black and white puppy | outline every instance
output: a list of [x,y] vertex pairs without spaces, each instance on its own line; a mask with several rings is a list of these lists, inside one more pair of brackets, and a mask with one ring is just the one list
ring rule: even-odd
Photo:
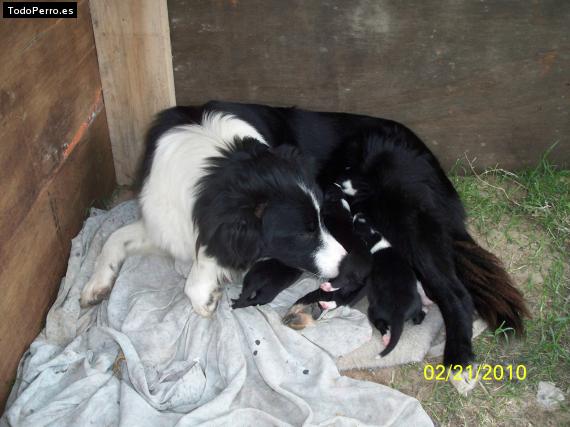
[[263,136],[250,124],[230,114],[193,109],[194,116],[172,108],[160,114],[148,134],[144,184],[139,199],[142,217],[139,221],[120,228],[108,238],[96,263],[93,275],[82,291],[80,303],[84,306],[97,303],[109,293],[121,265],[126,257],[133,254],[155,252],[168,254],[179,260],[194,263],[184,289],[195,311],[202,316],[211,316],[221,295],[218,289],[220,281],[236,272],[244,272],[256,261],[262,258],[272,258],[288,266],[309,271],[324,277],[335,277],[346,252],[325,228],[320,210],[321,192],[315,182],[309,159],[292,146],[270,147]]
[[[379,354],[384,357],[393,350],[399,341],[406,320],[413,320],[414,324],[420,324],[423,320],[427,311],[422,305],[422,298],[419,291],[424,295],[422,287],[410,265],[390,244],[380,233],[371,226],[363,215],[356,214],[355,219],[355,232],[366,241],[372,256],[372,268],[366,282],[369,303],[368,316],[371,323],[381,332],[386,348]],[[335,286],[343,286],[334,279],[330,282]]]

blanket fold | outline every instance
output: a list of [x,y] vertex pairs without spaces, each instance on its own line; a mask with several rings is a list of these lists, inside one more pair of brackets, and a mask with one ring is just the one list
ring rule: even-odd
[[206,320],[195,314],[183,291],[185,279],[180,271],[185,270],[168,258],[155,255],[131,257],[125,261],[109,299],[87,310],[79,309],[79,294],[91,274],[97,254],[111,232],[139,217],[136,202],[126,202],[107,212],[95,210],[73,242],[67,271],[56,300],[47,317],[46,326],[22,358],[15,384],[0,422],[2,426],[158,426],[300,426],[433,425],[417,400],[385,386],[340,376],[336,362],[371,341],[372,329],[362,312],[346,307],[327,313],[317,326],[298,332],[281,324],[281,316],[297,298],[318,286],[316,279],[305,276],[269,305],[232,310],[229,301],[240,293],[239,285],[227,285],[214,317]]

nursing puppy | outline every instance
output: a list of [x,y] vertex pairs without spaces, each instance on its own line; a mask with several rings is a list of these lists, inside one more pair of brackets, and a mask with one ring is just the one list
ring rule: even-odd
[[[363,239],[356,233],[350,206],[348,202],[349,196],[344,194],[341,186],[335,182],[325,193],[322,209],[324,221],[333,236],[341,243],[348,253],[342,260],[337,281],[325,282],[317,289],[298,300],[283,320],[285,324],[294,329],[300,329],[312,323],[319,317],[323,310],[333,309],[341,305],[351,305],[357,302],[365,296],[367,291],[367,281],[372,269],[372,257]],[[307,306],[311,307],[308,311],[303,308]]]
[[164,253],[184,262],[192,261],[193,265],[185,286],[185,292],[190,299],[196,313],[203,316],[211,316],[220,297],[219,282],[237,272],[245,272],[256,260],[269,257],[291,268],[306,270],[325,277],[336,277],[340,263],[346,252],[324,227],[320,210],[321,191],[315,182],[310,161],[296,148],[286,145],[272,148],[254,127],[230,114],[202,109],[171,109],[160,114],[148,134],[144,170],[144,181],[139,199],[142,219],[120,228],[109,237],[97,259],[93,275],[82,291],[80,303],[85,306],[99,302],[109,293],[122,263],[127,256],[137,253]]
[[243,281],[242,290],[239,298],[232,300],[232,308],[236,309],[250,306],[267,304],[274,300],[277,295],[285,289],[299,277],[302,272],[296,269],[292,269],[278,261],[274,259],[257,261],[248,272]]
[[[333,187],[325,193],[325,201],[322,208],[326,224],[333,234],[345,247],[348,253],[341,263],[339,274],[336,278],[322,284],[320,288],[306,295],[296,302],[299,308],[307,305],[318,304],[318,308],[313,306],[308,314],[293,307],[283,321],[294,329],[300,329],[313,321],[320,316],[322,310],[332,309],[342,305],[353,305],[366,295],[369,301],[368,314],[369,321],[382,333],[385,348],[380,354],[384,356],[390,353],[398,343],[406,320],[412,320],[416,325],[423,321],[427,309],[422,306],[422,299],[418,291],[421,287],[412,269],[405,259],[400,255],[378,231],[373,228],[362,214],[351,215],[350,207],[339,188]],[[351,180],[346,179],[344,189],[348,186],[355,191]]]
[[[369,303],[368,314],[369,321],[382,333],[385,349],[379,354],[384,357],[391,352],[397,344],[403,331],[404,322],[411,319],[415,324],[419,324],[423,321],[426,312],[422,305],[422,299],[418,291],[421,286],[412,269],[406,261],[390,244],[383,236],[374,229],[362,215],[355,215],[355,231],[367,244],[372,255],[372,268],[366,283]],[[331,281],[333,286],[337,286],[338,278]],[[339,278],[343,276],[341,271]]]
[[[347,304],[353,299],[353,291],[360,291],[360,284],[368,274],[370,270],[370,256],[363,241],[354,233],[352,217],[349,204],[345,195],[338,184],[332,186],[325,192],[321,210],[324,223],[333,236],[348,252],[341,262],[341,270],[344,274],[356,275],[355,280],[346,280],[347,284],[338,293],[330,294],[331,288],[325,284],[313,294],[309,298],[319,301],[322,309],[332,308],[332,304],[327,304],[334,295],[339,306]],[[260,305],[269,303],[283,290],[300,276],[301,271],[292,269],[273,259],[257,261],[248,272],[243,282],[242,291],[238,299],[233,300],[232,308],[241,308],[254,305]],[[316,308],[313,314],[317,315],[320,311]],[[358,286],[350,286],[358,282]],[[322,294],[321,300],[317,297]]]

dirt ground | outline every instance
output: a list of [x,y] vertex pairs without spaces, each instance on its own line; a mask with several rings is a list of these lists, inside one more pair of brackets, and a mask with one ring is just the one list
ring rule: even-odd
[[[422,363],[384,369],[351,370],[343,373],[352,378],[380,383],[417,398],[437,425],[448,426],[476,425],[503,426],[570,426],[570,407],[568,403],[570,391],[570,367],[568,326],[570,294],[568,254],[556,246],[556,239],[535,221],[532,215],[527,215],[520,209],[512,209],[510,200],[498,199],[500,191],[493,189],[489,192],[473,183],[463,186],[455,182],[466,203],[468,211],[472,211],[470,229],[480,244],[499,256],[525,296],[533,317],[526,322],[527,335],[521,339],[505,338],[503,333],[487,331],[473,341],[478,363],[525,365],[528,374],[524,381],[480,381],[474,390],[466,397],[459,395],[449,383],[424,380],[423,369],[425,363],[437,364],[440,360],[428,360]],[[566,401],[548,411],[539,405],[536,398],[539,380],[552,382],[565,393]],[[470,190],[481,192],[470,201]]]

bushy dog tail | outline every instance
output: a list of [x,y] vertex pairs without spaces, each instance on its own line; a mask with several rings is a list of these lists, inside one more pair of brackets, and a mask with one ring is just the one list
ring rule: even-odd
[[518,335],[524,332],[523,318],[531,316],[526,306],[522,293],[515,287],[511,278],[504,268],[500,260],[494,255],[477,244],[470,235],[463,239],[454,241],[455,263],[458,277],[467,288],[473,299],[475,307],[480,315],[491,328],[495,329],[499,327],[510,328]]

